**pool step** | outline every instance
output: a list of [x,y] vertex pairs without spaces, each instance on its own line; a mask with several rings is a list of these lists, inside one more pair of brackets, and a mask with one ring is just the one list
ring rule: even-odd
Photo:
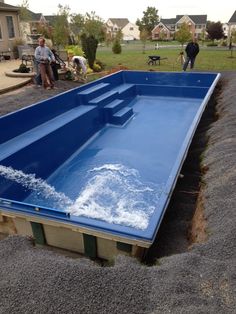
[[92,99],[97,97],[101,95],[109,90],[110,84],[108,83],[100,83],[96,85],[94,85],[88,88],[81,91],[82,92],[77,93],[77,95],[81,100],[83,104],[91,100]]
[[117,98],[118,98],[119,95],[118,92],[113,90],[114,91],[109,91],[93,99],[88,102],[89,105],[96,105],[102,108],[103,107]]
[[123,125],[133,114],[133,109],[129,107],[125,107],[123,108],[117,112],[113,114],[109,122],[109,123],[117,125]]
[[105,107],[104,105],[104,113],[106,117],[106,121],[109,121],[113,115],[114,114],[126,106],[125,101],[120,99],[116,99],[106,105]]
[[119,85],[113,88],[113,90],[117,91],[119,94],[119,96],[123,96],[124,97],[136,95],[136,85],[134,84],[125,83],[120,85]]

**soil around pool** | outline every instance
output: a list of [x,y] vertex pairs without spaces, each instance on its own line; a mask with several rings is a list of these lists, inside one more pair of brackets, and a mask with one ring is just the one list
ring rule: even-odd
[[[195,163],[187,162],[183,171],[184,178],[180,180],[179,191],[192,193],[180,193],[181,197],[178,210],[169,211],[169,218],[173,223],[166,226],[168,241],[162,243],[163,251],[157,257],[157,263],[150,267],[145,266],[134,259],[123,256],[117,257],[112,267],[102,267],[85,258],[73,259],[35,247],[30,239],[18,236],[10,236],[0,241],[0,313],[140,313],[235,313],[236,303],[236,231],[235,227],[236,215],[235,207],[236,173],[235,167],[236,153],[236,112],[235,99],[236,73],[223,73],[220,83],[222,87],[216,96],[216,108],[218,119],[210,124],[210,128],[205,126],[205,136],[202,137],[204,126],[195,141],[207,141],[207,146],[201,155],[201,174],[196,168],[191,168]],[[58,92],[68,89],[64,84],[73,82],[60,82],[58,90],[42,92],[31,85],[1,96],[0,109],[1,114],[29,105]],[[195,220],[200,224],[201,233],[205,228],[206,238],[189,246],[187,231],[194,215],[192,207],[198,208]],[[189,185],[192,179],[200,176],[201,189]],[[198,152],[193,147],[188,158],[194,158]],[[189,207],[185,207],[187,195]],[[185,216],[181,218],[181,209]],[[186,231],[179,234],[181,229]],[[203,221],[207,225],[203,228]],[[191,213],[187,210],[191,208]]]

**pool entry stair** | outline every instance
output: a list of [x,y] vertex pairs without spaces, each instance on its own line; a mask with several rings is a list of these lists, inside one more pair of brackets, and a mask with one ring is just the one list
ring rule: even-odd
[[103,122],[117,125],[121,125],[125,123],[133,114],[133,109],[126,106],[125,96],[130,95],[135,93],[135,84],[122,84],[114,88],[108,83],[101,83],[94,86],[88,88],[82,91],[77,93],[81,105],[94,105],[98,107],[101,112],[101,117],[102,115]]
[[36,242],[84,254],[92,258],[102,258],[109,259],[118,254],[124,254],[141,257],[152,244],[156,236],[193,136],[209,99],[220,77],[219,73],[188,73],[122,71],[45,100],[0,118],[0,232],[11,234],[15,233],[34,237]]

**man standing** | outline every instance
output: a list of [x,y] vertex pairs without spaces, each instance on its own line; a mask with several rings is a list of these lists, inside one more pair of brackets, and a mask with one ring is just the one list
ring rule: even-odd
[[54,81],[53,74],[50,63],[56,61],[52,52],[49,48],[45,46],[45,39],[43,38],[39,38],[39,45],[36,49],[35,51],[35,55],[36,63],[38,63],[39,67],[39,71],[41,75],[42,83],[42,84],[45,89],[49,89],[54,88]]
[[186,70],[190,61],[190,68],[193,69],[195,60],[196,57],[199,52],[199,46],[196,38],[192,38],[194,39],[190,42],[188,44],[186,47],[185,51],[187,56],[186,55],[186,60],[183,65],[183,71],[187,71]]

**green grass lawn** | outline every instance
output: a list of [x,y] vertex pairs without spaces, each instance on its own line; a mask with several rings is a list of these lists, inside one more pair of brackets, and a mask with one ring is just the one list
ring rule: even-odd
[[[110,69],[118,65],[124,66],[132,70],[151,70],[149,69],[160,71],[182,71],[181,65],[179,60],[178,62],[178,56],[181,49],[179,48],[171,48],[165,47],[158,50],[154,50],[155,43],[147,45],[146,51],[147,52],[143,53],[141,44],[128,44],[122,47],[122,53],[117,55],[112,53],[111,47],[103,47],[97,50],[97,58],[106,64],[106,69]],[[235,71],[236,69],[236,49],[233,54],[234,58],[229,58],[230,54],[229,50],[220,48],[215,48],[211,49],[207,48],[200,48],[200,52],[196,59],[195,68],[196,71],[226,71],[230,70]],[[166,60],[162,60],[160,65],[147,65],[148,55],[158,55],[162,58],[167,58]]]

